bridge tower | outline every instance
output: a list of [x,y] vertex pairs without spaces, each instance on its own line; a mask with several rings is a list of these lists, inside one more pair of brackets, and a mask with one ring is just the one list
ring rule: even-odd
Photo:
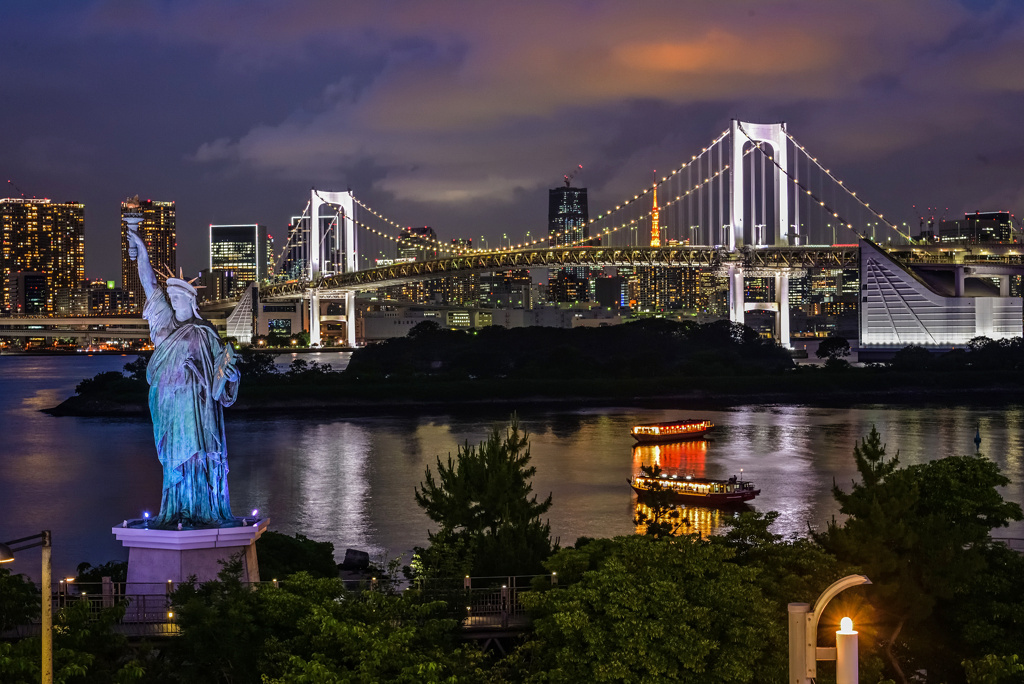
[[[728,244],[730,251],[735,251],[738,244],[743,244],[746,227],[744,211],[745,185],[743,170],[743,153],[746,142],[765,145],[771,148],[773,158],[781,169],[789,171],[786,127],[786,123],[762,124],[743,122],[734,119],[731,123],[732,153],[729,171],[730,202]],[[774,226],[770,237],[767,230],[759,231],[752,224],[751,245],[756,246],[786,246],[790,244],[790,236],[798,245],[799,235],[790,233],[789,216],[789,195],[783,172],[773,173],[774,215]]]
[[[338,272],[350,272],[358,270],[354,196],[351,191],[339,192],[318,191],[314,188],[311,192],[310,209],[310,252],[307,268],[307,277],[312,283],[321,275]],[[310,292],[310,344],[321,345],[320,320],[320,292],[314,287]],[[350,347],[355,347],[356,308],[354,291],[344,292],[347,342]]]
[[[790,226],[788,185],[783,170],[789,171],[786,123],[763,124],[744,122],[733,119],[731,123],[732,155],[729,170],[729,205],[727,243],[729,251],[733,252],[745,242],[747,223],[744,211],[744,200],[746,196],[743,164],[745,143],[760,144],[771,148],[771,158],[779,165],[772,175],[774,179],[772,186],[774,214],[774,222],[770,232],[767,226],[762,230],[750,220],[750,246],[754,248],[770,246],[776,247],[799,243],[799,226]],[[729,282],[729,312],[731,321],[743,324],[747,310],[771,310],[777,315],[776,330],[778,344],[790,348],[789,325],[789,270],[780,270],[775,273],[775,302],[766,305],[749,305],[745,303],[744,282],[745,273],[741,264],[729,263],[726,274]],[[750,210],[754,214],[754,203],[752,198]]]

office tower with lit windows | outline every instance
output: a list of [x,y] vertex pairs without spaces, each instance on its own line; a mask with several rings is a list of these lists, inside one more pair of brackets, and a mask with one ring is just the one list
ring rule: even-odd
[[[587,189],[571,187],[567,178],[566,186],[549,189],[548,242],[550,246],[574,247],[587,245],[589,237],[589,214]],[[555,270],[549,270],[548,300],[554,302],[588,301],[589,296],[589,287],[590,269],[586,267],[571,267]]]
[[60,288],[73,287],[84,278],[84,205],[77,202],[54,203],[48,199],[0,198],[0,286],[4,287],[0,307],[9,312],[14,304],[11,300],[12,274],[18,272],[43,274],[45,281],[45,292],[38,292],[38,282],[32,286],[33,308],[37,308],[40,296],[46,300],[41,313],[52,313],[54,293]]
[[549,190],[549,212],[548,229],[550,246],[583,246],[589,237],[589,215],[587,189],[566,186]]
[[430,226],[424,227],[408,227],[401,230],[397,243],[397,259],[405,261],[425,261],[438,258],[439,254],[439,245],[435,231]]
[[252,283],[267,278],[272,247],[265,226],[254,224],[242,225],[209,225],[210,253],[210,271],[224,271],[233,273],[234,292],[227,294],[235,294]]
[[124,289],[128,294],[131,311],[140,312],[145,304],[145,293],[138,275],[137,264],[129,258],[127,236],[127,224],[124,219],[125,214],[131,212],[142,212],[143,220],[138,229],[146,245],[150,261],[155,269],[176,271],[176,215],[175,202],[169,201],[139,200],[137,209],[122,201],[121,208],[122,280]]

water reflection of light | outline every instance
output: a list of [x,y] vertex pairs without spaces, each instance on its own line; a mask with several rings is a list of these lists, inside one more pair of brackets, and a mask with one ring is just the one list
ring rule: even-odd
[[669,474],[688,474],[698,477],[705,477],[705,462],[709,444],[708,440],[691,440],[679,442],[658,444],[638,444],[633,447],[633,463],[634,471],[639,470],[640,465],[656,465]]
[[[737,515],[736,511],[680,505],[677,509],[679,513],[677,520],[681,523],[679,530],[680,534],[699,534],[704,536],[717,534],[725,530],[725,522]],[[652,510],[648,505],[638,501],[636,505],[634,520],[639,519],[641,513],[649,519],[652,515]],[[646,530],[646,524],[635,525],[636,534],[644,534]]]

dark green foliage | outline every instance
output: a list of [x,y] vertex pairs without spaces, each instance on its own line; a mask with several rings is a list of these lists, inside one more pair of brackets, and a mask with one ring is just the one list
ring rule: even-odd
[[237,567],[227,566],[218,581],[193,588],[185,584],[173,597],[183,633],[170,656],[175,665],[176,680],[192,684],[306,682],[415,682],[474,681],[481,654],[459,644],[456,638],[457,621],[443,617],[444,604],[422,603],[384,592],[348,592],[340,579],[316,579],[302,572],[280,583],[280,589],[265,585],[254,591],[237,582]]
[[[901,469],[896,458],[888,459],[878,433],[874,430],[854,451],[861,480],[848,492],[836,486],[834,493],[843,514],[850,517],[841,525],[834,522],[817,539],[841,560],[858,566],[873,582],[869,596],[874,610],[873,624],[877,626],[892,676],[900,680],[917,669],[927,668],[930,681],[947,681],[959,676],[962,657],[979,657],[1012,643],[1007,637],[1024,638],[1020,623],[1005,613],[1020,601],[1004,591],[984,601],[995,613],[983,618],[964,596],[972,593],[984,595],[987,587],[996,586],[1020,567],[991,545],[989,531],[1023,517],[1019,505],[1004,501],[996,489],[1009,483],[994,463],[982,457],[951,457]],[[992,625],[994,633],[984,634],[986,624]],[[991,615],[1000,616],[994,623],[988,622]]]
[[450,549],[458,549],[459,556],[468,559],[472,575],[483,576],[542,573],[541,562],[551,554],[550,526],[540,518],[552,505],[551,495],[540,503],[532,492],[531,480],[537,469],[530,465],[529,436],[521,431],[514,415],[511,424],[503,431],[495,426],[488,438],[477,447],[466,444],[459,448],[455,460],[449,455],[446,464],[437,456],[437,481],[428,467],[424,481],[415,491],[415,501],[441,529],[429,535],[431,549],[418,555],[422,573],[437,577],[442,570],[451,568],[454,560]]
[[[59,684],[120,684],[148,681],[144,668],[124,637],[114,632],[113,627],[124,614],[124,604],[94,612],[86,600],[79,600],[54,612],[53,663],[54,681]],[[40,681],[40,639],[36,637],[15,642],[0,642],[0,682],[7,684],[34,684]]]
[[755,580],[756,570],[732,563],[733,551],[689,536],[660,539],[636,536],[596,541],[581,548],[561,550],[545,564],[560,577],[559,587],[522,597],[534,617],[534,631],[525,645],[499,667],[504,681],[553,682],[690,682],[697,684],[724,682],[766,682],[762,675],[766,659],[776,657],[769,650],[774,608],[763,596]]
[[109,577],[112,582],[119,583],[127,582],[127,569],[128,565],[127,561],[113,561],[113,560],[96,567],[87,562],[80,563],[77,568],[77,575],[75,579],[75,583],[93,583],[98,584],[102,582],[103,577]]
[[1017,655],[1000,657],[990,654],[984,658],[973,661],[964,661],[963,665],[965,670],[967,684],[1000,684],[1004,682],[1020,681],[1020,677],[1024,672],[1024,666]]
[[140,354],[135,360],[124,365],[123,370],[133,380],[140,382],[147,382],[147,370],[150,357],[148,354]]
[[76,385],[75,392],[80,395],[96,394],[113,391],[129,382],[119,371],[108,371],[100,373],[93,377],[84,379]]
[[334,547],[332,542],[321,542],[309,539],[300,533],[293,536],[267,530],[256,542],[257,555],[259,562],[261,577],[266,580],[283,579],[297,572],[305,572],[315,578],[325,578],[338,577],[338,569],[334,556]]
[[890,367],[895,370],[917,373],[929,369],[934,360],[932,353],[923,347],[915,345],[910,345],[898,350],[889,363]]
[[305,382],[321,380],[327,376],[339,375],[332,370],[331,364],[322,364],[315,361],[310,362],[300,357],[293,360],[289,365],[289,369],[286,374],[289,380],[296,381]]
[[16,625],[25,624],[40,613],[40,594],[36,586],[30,582],[26,576],[19,574],[13,574],[6,568],[0,566],[0,632],[10,629]]
[[250,379],[256,379],[277,373],[275,362],[276,353],[259,349],[253,346],[243,346],[236,349],[237,359],[236,364],[243,378]]
[[503,329],[494,326],[470,332],[442,329],[432,321],[419,324],[404,338],[393,339],[354,351],[348,370],[354,375],[370,377],[495,378],[624,378],[724,374],[729,375],[764,374],[793,366],[787,352],[758,336],[753,330],[723,320],[703,325],[689,322],[680,323],[663,319],[648,319],[617,326],[567,329],[542,327]]
[[820,342],[815,354],[819,359],[840,360],[850,354],[851,350],[849,342],[846,338],[836,335],[831,335]]

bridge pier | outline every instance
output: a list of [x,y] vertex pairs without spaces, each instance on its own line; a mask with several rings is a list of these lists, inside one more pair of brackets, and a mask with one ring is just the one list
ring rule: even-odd
[[346,291],[344,299],[345,303],[346,329],[346,337],[349,348],[356,348],[356,320],[357,316],[356,301],[356,295],[355,291]]
[[789,284],[789,274],[786,272],[778,272],[775,277],[775,298],[778,305],[777,322],[776,330],[777,334],[777,343],[784,348],[791,349],[790,330]]
[[310,315],[309,322],[310,340],[309,345],[321,346],[320,315],[320,303],[319,290],[313,287],[310,291],[309,301],[310,303]]
[[729,307],[730,321],[734,323],[744,324],[745,318],[745,303],[744,280],[743,270],[742,266],[735,264],[728,264],[729,296]]

